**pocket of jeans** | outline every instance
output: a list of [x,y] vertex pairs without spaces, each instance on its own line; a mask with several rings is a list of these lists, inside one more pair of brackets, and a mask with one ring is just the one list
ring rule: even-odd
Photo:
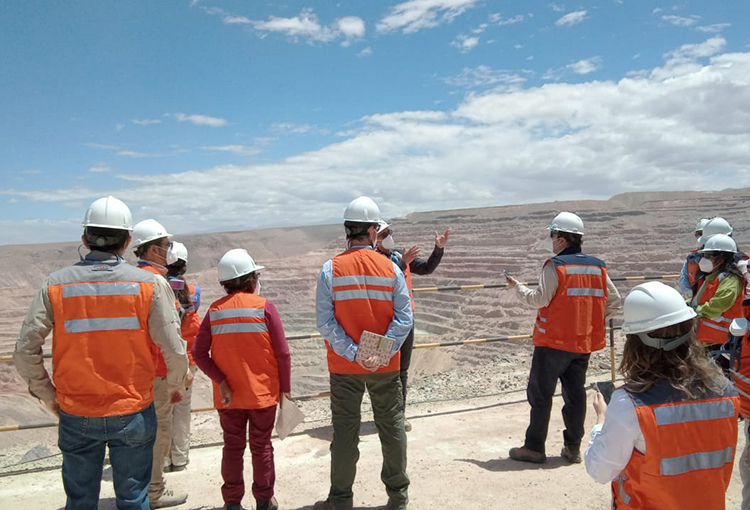
[[155,440],[157,424],[154,408],[152,404],[140,412],[129,415],[120,416],[122,430],[125,442],[128,446],[140,446],[146,444],[151,443]]
[[89,418],[77,416],[60,411],[58,431],[58,446],[61,451],[71,451],[84,444],[87,440],[86,434],[88,429],[89,422]]

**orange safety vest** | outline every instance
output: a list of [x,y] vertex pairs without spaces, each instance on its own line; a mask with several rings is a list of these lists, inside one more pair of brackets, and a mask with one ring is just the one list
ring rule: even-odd
[[589,353],[605,348],[605,309],[607,297],[607,273],[605,263],[597,258],[580,253],[559,254],[549,260],[544,264],[554,264],[558,279],[558,287],[555,295],[548,306],[542,308],[538,311],[533,338],[533,345],[540,347],[548,347],[568,352]]
[[[160,348],[155,344],[153,344],[152,353],[154,359],[155,371],[155,377],[167,377],[167,367]],[[147,263],[139,263],[137,267],[155,275],[165,276],[158,268]],[[179,302],[175,297],[175,305],[177,310],[179,310],[180,306]],[[191,354],[189,354],[190,359],[192,364]]]
[[211,358],[226,376],[226,380],[233,393],[233,399],[228,407],[223,406],[218,383],[213,382],[214,406],[218,409],[258,409],[273,406],[279,402],[280,386],[278,366],[265,319],[265,299],[247,292],[237,291],[214,302],[208,312],[211,328]]
[[78,416],[103,417],[129,414],[140,411],[153,401],[154,364],[152,354],[153,342],[148,331],[148,318],[153,296],[154,277],[113,258],[105,260],[92,258],[91,253],[85,261],[51,274],[48,281],[48,293],[54,316],[52,356],[53,362],[53,377],[60,407],[64,412]]
[[[744,292],[740,291],[733,305],[719,316],[714,318],[700,317],[698,321],[698,325],[697,336],[700,341],[706,344],[723,344],[728,340],[729,326],[734,318],[742,317],[742,303],[744,296]],[[699,282],[699,305],[705,304],[713,298],[722,280],[727,277],[726,273],[721,273],[709,282],[705,278]],[[736,276],[730,274],[730,277],[737,278]]]
[[[192,355],[192,348],[201,324],[201,320],[197,310],[193,307],[186,312],[181,325],[181,336],[187,343],[187,351],[190,365],[193,366],[195,365]],[[188,284],[188,288],[190,295],[190,301],[194,304],[196,293],[194,284]]]
[[612,483],[613,509],[664,510],[706,509],[721,510],[725,509],[725,493],[730,482],[737,440],[739,402],[731,384],[727,384],[723,394],[711,394],[699,399],[688,399],[665,380],[643,393],[628,393],[634,403],[640,427],[646,446],[645,454],[634,449],[628,465]]
[[699,264],[700,259],[702,258],[702,254],[697,249],[693,249],[686,259],[688,281],[691,287],[693,287],[697,279],[697,276],[700,271]]
[[[392,261],[373,250],[365,248],[348,250],[332,259],[333,276],[332,289],[333,293],[334,317],[354,343],[358,343],[362,333],[368,331],[382,335],[386,333],[393,318],[393,295],[395,288],[395,273]],[[351,362],[335,353],[326,340],[328,365],[330,373],[345,374],[366,374],[371,373],[356,362]],[[389,365],[380,368],[377,372],[391,372],[400,370],[400,351],[391,358]]]

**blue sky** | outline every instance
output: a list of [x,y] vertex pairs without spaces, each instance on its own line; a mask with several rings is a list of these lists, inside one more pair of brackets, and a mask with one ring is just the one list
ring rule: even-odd
[[626,191],[746,187],[750,148],[750,33],[740,20],[750,19],[749,2],[667,2],[630,0],[574,3],[517,1],[437,0],[323,2],[212,0],[153,2],[51,2],[29,1],[0,3],[0,172],[0,244],[74,240],[80,235],[80,220],[89,202],[109,193],[128,202],[137,220],[154,217],[175,233],[236,230],[338,221],[345,204],[362,193],[374,197],[388,218],[414,211],[581,198],[604,198]]

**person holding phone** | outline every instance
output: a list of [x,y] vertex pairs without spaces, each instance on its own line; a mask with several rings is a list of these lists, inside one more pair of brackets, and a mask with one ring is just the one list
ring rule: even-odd
[[625,300],[623,330],[627,335],[620,369],[626,383],[612,394],[611,404],[607,406],[601,393],[596,393],[593,405],[597,418],[585,456],[586,470],[599,483],[611,483],[614,508],[674,510],[690,508],[725,509],[725,493],[730,481],[737,441],[739,404],[736,390],[723,375],[720,369],[710,362],[694,331],[695,311],[686,304],[678,291],[659,282],[648,282],[635,287]]
[[289,349],[278,312],[273,303],[259,295],[261,285],[259,276],[264,267],[257,265],[245,249],[233,249],[224,254],[218,264],[218,278],[227,295],[211,304],[196,337],[192,355],[199,368],[213,380],[214,406],[218,412],[224,440],[221,473],[224,482],[221,489],[225,510],[242,510],[242,500],[245,493],[244,474],[244,451],[249,439],[253,470],[252,492],[256,502],[255,510],[276,510],[279,506],[274,496],[275,474],[274,454],[271,439],[277,408],[281,394],[290,399],[291,383],[291,366]]

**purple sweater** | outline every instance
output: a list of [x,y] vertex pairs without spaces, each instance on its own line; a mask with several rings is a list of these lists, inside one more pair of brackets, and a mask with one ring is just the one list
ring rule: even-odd
[[[291,365],[289,348],[278,312],[275,306],[270,300],[266,300],[265,311],[265,320],[271,340],[278,367],[280,383],[280,392],[285,393],[291,393]],[[199,368],[215,382],[220,383],[226,379],[225,375],[212,359],[210,353],[212,342],[211,326],[209,314],[207,313],[202,323],[191,351],[194,360]]]

